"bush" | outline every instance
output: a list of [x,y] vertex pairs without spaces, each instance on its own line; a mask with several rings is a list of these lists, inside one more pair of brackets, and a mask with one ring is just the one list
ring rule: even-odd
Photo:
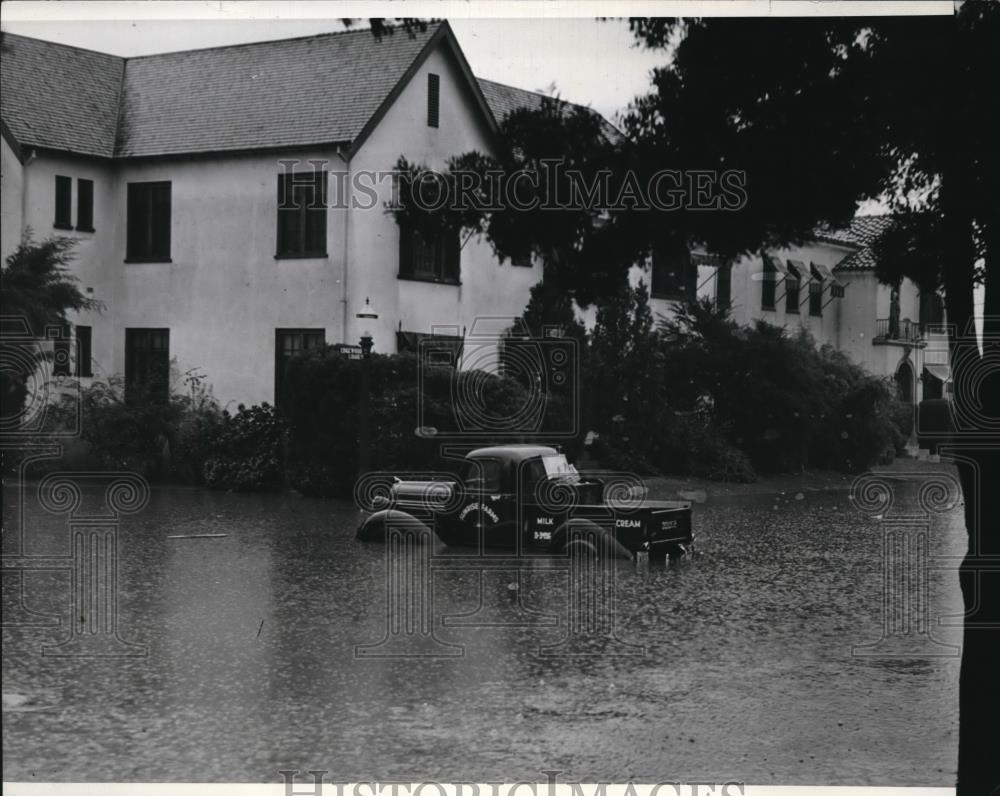
[[710,413],[703,410],[689,413],[676,414],[672,416],[660,450],[659,465],[663,472],[681,475],[690,475],[711,480],[751,483],[758,479],[749,457],[730,442],[725,432],[714,424]]
[[[422,471],[451,466],[440,460],[440,440],[417,434],[419,424],[443,432],[458,432],[462,419],[456,412],[455,396],[474,398],[476,408],[491,418],[513,417],[528,398],[527,389],[516,381],[481,371],[455,371],[448,367],[427,367],[420,375],[416,354],[373,355],[370,361],[369,404],[370,465],[373,470]],[[330,346],[305,352],[289,362],[285,392],[289,397],[283,407],[289,426],[288,463],[288,484],[306,495],[350,497],[359,469],[359,400],[363,360],[352,359]],[[531,437],[527,433],[518,439],[525,442]]]
[[160,478],[170,475],[170,432],[184,412],[184,405],[174,400],[166,401],[148,394],[131,395],[126,401],[121,378],[113,377],[106,381],[97,381],[78,392],[79,397],[67,396],[50,410],[46,417],[49,430],[72,428],[76,423],[79,415],[80,438],[86,445],[86,465],[93,469],[136,472],[148,478]]
[[48,408],[45,418],[45,433],[80,429],[80,438],[60,440],[66,450],[62,459],[47,460],[32,467],[32,474],[39,475],[48,469],[62,468],[137,472],[150,479],[166,479],[195,484],[203,484],[203,470],[215,433],[223,421],[223,414],[200,374],[190,370],[183,378],[187,393],[173,394],[166,401],[159,396],[131,391],[128,400],[124,396],[124,386],[121,377],[112,377],[105,381],[95,381],[83,389],[78,385],[62,393],[62,398]]
[[205,484],[210,488],[237,491],[259,491],[280,488],[284,481],[283,452],[287,425],[270,404],[264,404],[247,408],[240,404],[235,416],[223,411],[221,421],[214,429],[206,445],[212,452],[205,462],[203,470]]
[[[600,308],[594,334],[593,369],[582,379],[588,390],[603,385],[600,391],[616,397],[625,433],[633,442],[629,451],[615,451],[606,443],[600,453],[620,461],[623,455],[665,472],[739,481],[754,480],[757,473],[795,472],[808,466],[857,471],[895,455],[904,445],[908,434],[906,412],[885,380],[873,377],[830,346],[819,348],[805,331],[792,335],[763,321],[741,328],[709,300],[677,305],[673,319],[661,322],[657,341],[650,347],[646,305],[640,287]],[[589,425],[604,436],[615,429],[606,411],[590,415]]]

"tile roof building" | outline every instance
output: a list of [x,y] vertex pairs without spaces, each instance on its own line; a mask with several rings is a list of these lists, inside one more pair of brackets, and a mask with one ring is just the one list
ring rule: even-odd
[[[821,345],[827,344],[847,354],[871,373],[893,379],[900,396],[911,402],[944,395],[949,389],[949,362],[943,303],[938,293],[923,294],[915,283],[905,278],[897,287],[881,284],[877,277],[874,244],[894,223],[891,215],[856,216],[845,228],[818,227],[811,240],[797,246],[743,257],[730,264],[712,262],[697,251],[698,295],[729,303],[734,320],[743,325],[760,320],[794,331],[805,330]],[[659,278],[655,266],[650,275],[654,310],[668,315],[670,302],[680,294],[668,278]]]

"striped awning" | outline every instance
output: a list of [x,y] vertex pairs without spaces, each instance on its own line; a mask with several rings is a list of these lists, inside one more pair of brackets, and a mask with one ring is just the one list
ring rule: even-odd
[[826,265],[821,263],[812,262],[810,263],[812,270],[813,268],[814,275],[818,275],[820,281],[825,283],[830,282],[836,285],[842,286],[843,284]]
[[790,273],[793,277],[797,277],[804,282],[809,282],[811,279],[811,275],[810,271],[803,262],[797,260],[789,259],[788,264]]
[[786,266],[780,259],[772,255],[767,255],[768,263],[779,273],[784,277],[789,276],[789,272]]

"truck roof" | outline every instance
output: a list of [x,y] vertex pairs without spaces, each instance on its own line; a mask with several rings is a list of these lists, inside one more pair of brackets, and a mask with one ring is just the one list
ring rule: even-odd
[[549,455],[558,455],[559,451],[555,448],[548,446],[525,444],[503,445],[493,446],[476,449],[468,453],[466,458],[472,459],[481,458],[499,458],[518,462],[531,458]]

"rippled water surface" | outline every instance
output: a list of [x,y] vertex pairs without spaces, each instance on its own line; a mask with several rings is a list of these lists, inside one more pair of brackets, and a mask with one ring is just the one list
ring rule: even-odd
[[[694,508],[700,555],[675,568],[639,568],[625,561],[614,567],[614,638],[566,646],[568,610],[580,597],[562,562],[532,562],[519,572],[450,557],[432,559],[434,638],[420,649],[461,657],[356,657],[356,646],[377,644],[386,634],[386,549],[353,541],[358,514],[351,505],[284,496],[231,495],[157,486],[147,509],[123,520],[120,537],[120,631],[123,639],[148,647],[146,658],[44,658],[39,651],[67,635],[69,575],[38,570],[23,576],[24,606],[61,617],[61,626],[4,628],[4,780],[281,781],[279,769],[326,769],[328,782],[380,779],[544,780],[543,769],[572,781],[732,779],[761,784],[952,785],[957,752],[957,657],[858,657],[851,648],[882,636],[882,528],[853,509],[845,491],[707,502]],[[26,554],[56,556],[68,552],[67,518],[44,513],[32,490],[5,487],[5,554],[23,509]],[[930,547],[932,559],[955,565],[965,546],[958,510],[933,520]],[[930,572],[930,615],[958,614],[961,601],[954,572]],[[5,622],[15,620],[20,580],[4,577]],[[961,636],[955,627],[934,627],[936,638],[955,644]],[[185,534],[226,534],[218,538],[166,538]]]

